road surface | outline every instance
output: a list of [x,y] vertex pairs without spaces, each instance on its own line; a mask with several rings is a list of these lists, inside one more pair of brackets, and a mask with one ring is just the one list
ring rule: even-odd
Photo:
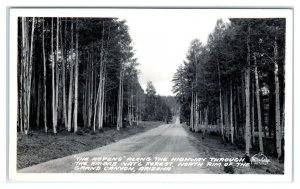
[[[162,125],[146,132],[135,135],[106,146],[89,151],[53,160],[33,166],[19,170],[17,171],[20,173],[97,173],[99,172],[104,173],[207,173],[208,170],[203,166],[199,166],[202,160],[198,158],[202,158],[206,155],[200,152],[196,147],[197,139],[190,135],[177,120],[175,124],[170,124]],[[186,166],[188,164],[179,164],[190,162],[194,163]],[[172,160],[172,162],[169,161],[173,158],[178,158]],[[197,160],[196,164],[194,160]]]

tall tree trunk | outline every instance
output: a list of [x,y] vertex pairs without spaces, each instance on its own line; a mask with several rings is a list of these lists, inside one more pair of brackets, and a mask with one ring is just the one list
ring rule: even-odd
[[121,130],[119,129],[123,127],[122,121],[123,123],[123,115],[122,117],[123,111],[123,66],[121,62],[120,75],[119,84],[118,101],[118,106],[117,111],[118,109],[117,120],[117,130]]
[[[18,55],[18,66],[17,70],[18,84],[18,88],[17,92],[18,98],[17,96],[18,102],[18,115],[17,128],[19,128],[21,133],[23,133],[23,123],[22,119],[23,119],[22,107],[22,103],[23,103],[21,99],[22,99],[23,87],[22,89],[23,72],[22,57],[23,59],[22,50],[21,48],[21,56]],[[21,28],[21,32],[23,32],[22,30]],[[22,41],[21,42],[22,44]]]
[[139,103],[139,93],[137,93],[136,102],[136,109],[137,123],[137,127],[139,124],[140,120],[139,111],[140,111],[139,108],[140,110]]
[[90,76],[89,83],[89,87],[90,85],[89,91],[90,89],[89,94],[90,94],[89,99],[89,111],[88,109],[89,113],[88,122],[88,126],[91,127],[91,121],[93,116],[92,113],[93,113],[92,110],[94,106],[94,51],[92,50],[90,54],[90,73],[89,78]]
[[78,107],[78,52],[79,54],[78,49],[78,42],[79,38],[78,29],[78,18],[76,21],[76,52],[75,73],[75,95],[74,95],[75,97],[74,102],[75,100],[74,105],[74,131],[76,134],[77,130],[77,123]]
[[[103,125],[107,124],[108,120],[108,100],[107,102],[106,98],[104,98],[104,114],[103,112],[104,116],[103,114],[104,120],[103,121]],[[107,92],[105,92],[104,97],[108,96],[107,95]]]
[[230,82],[230,124],[231,140],[232,145],[234,142],[234,134],[233,119],[233,104],[232,89],[233,91],[232,86],[232,79]]
[[[195,110],[196,108],[195,113],[195,132],[197,132],[200,130],[198,129],[199,123],[199,108],[201,108],[197,105],[199,104],[198,99],[198,94],[196,91],[195,97],[196,95],[195,102]],[[201,121],[200,124],[201,126]]]
[[131,103],[130,105],[130,98],[128,95],[127,104],[128,102],[127,111],[127,121],[128,121],[130,126],[131,126],[130,119],[131,119],[130,116],[130,111],[131,113],[130,107]]
[[18,98],[21,98],[20,107],[20,130],[23,134],[24,128],[28,127],[26,125],[26,119],[27,121],[26,114],[26,104],[24,98],[25,100],[26,92],[25,86],[26,84],[26,79],[25,81],[26,71],[25,67],[26,61],[26,36],[25,38],[26,34],[27,36],[25,27],[26,23],[26,18],[24,17],[22,17],[22,43],[21,68],[20,75],[21,73],[20,80],[21,86],[20,97]]
[[[98,100],[97,105],[96,109],[97,107],[98,109],[98,129],[102,129],[102,119],[103,113],[102,115],[103,109],[102,102],[103,96],[102,92],[103,78],[103,60],[102,55],[103,51],[103,47],[101,44],[101,48],[100,63],[100,70],[99,83],[97,95],[98,97],[97,102]],[[102,42],[103,44],[103,41]]]
[[133,93],[131,89],[131,124],[133,124],[134,118],[134,111],[133,98]]
[[137,91],[136,96],[136,124],[139,125],[139,104],[138,97],[139,99],[139,94]]
[[101,99],[100,103],[101,101],[100,108],[101,112],[100,113],[100,121],[99,128],[102,129],[103,127],[104,112],[105,108],[104,109],[105,95],[105,88],[106,72],[106,65],[105,61],[102,56],[103,65],[102,72],[101,91]]
[[[100,107],[99,109],[98,105],[100,102],[99,103],[100,93],[100,87],[98,87],[96,99],[94,109],[94,116],[93,127],[93,131],[95,131],[96,127],[96,123],[97,114],[98,112],[98,117],[99,121],[98,119],[98,125],[100,122]],[[101,81],[101,76],[100,79]],[[99,130],[99,125],[98,127]]]
[[87,110],[88,114],[87,119],[87,123],[88,127],[91,127],[90,121],[91,117],[91,107],[92,101],[91,97],[92,97],[91,91],[92,86],[91,81],[92,60],[92,52],[91,49],[88,53],[88,76],[87,74],[88,80],[88,95],[87,99],[88,97]]
[[[240,97],[240,90],[238,86],[237,90],[237,94],[238,108],[237,106],[238,110],[239,126],[237,127],[239,139],[241,135],[242,137],[244,133],[242,119],[241,106]],[[243,90],[241,90],[242,94],[243,92]]]
[[133,111],[134,107],[133,106],[133,94],[131,93],[133,93],[131,89],[130,102],[130,121],[132,123],[130,123],[132,126],[134,117]]
[[245,87],[246,113],[245,133],[245,144],[246,144],[245,148],[245,152],[246,156],[250,157],[250,142],[251,138],[250,125],[250,26],[248,26],[247,43],[247,62],[245,70]]
[[258,74],[257,67],[256,56],[254,56],[255,70],[255,78],[256,94],[257,109],[258,119],[258,130],[259,140],[259,144],[260,152],[263,153],[264,153],[263,142],[262,124],[261,110],[260,97],[260,90],[259,85]]
[[[87,77],[85,77],[85,84],[83,88],[84,88],[83,95],[83,101],[82,110],[83,126],[86,127],[86,101],[87,97],[86,99],[87,95],[86,97],[87,91]],[[83,51],[83,60],[85,60],[85,51]]]
[[256,141],[255,140],[255,117],[254,113],[255,115],[254,108],[254,85],[252,82],[252,88],[251,86],[252,91],[251,102],[252,100],[251,105],[252,103],[251,110],[251,116],[252,120],[251,118],[252,122],[251,121],[252,125],[251,123],[252,131],[252,146],[255,146]]
[[28,100],[29,87],[28,89],[29,77],[29,52],[30,50],[29,45],[29,41],[28,37],[29,35],[29,31],[28,26],[29,22],[25,17],[24,22],[25,28],[24,26],[25,32],[25,51],[24,49],[25,57],[25,62],[24,67],[25,65],[24,82],[24,87],[25,91],[24,100],[25,104],[24,113],[25,113],[24,118],[24,133],[27,134],[28,134],[29,122],[29,114],[28,110],[29,110],[28,106],[29,106],[28,102],[27,98]]
[[23,71],[22,67],[23,67],[21,60],[22,62],[22,58],[19,58],[18,61],[18,65],[21,65],[18,68],[18,123],[17,127],[19,128],[21,133],[23,133],[23,110],[22,112],[23,107],[22,102],[23,104],[22,99],[23,85],[22,81],[23,75]]
[[[37,86],[36,81],[37,80],[35,71],[32,72],[32,77],[33,81],[30,83],[32,83],[31,86],[32,93],[31,94],[31,98],[36,99],[36,100],[32,101],[30,104],[30,110],[35,109],[37,108],[37,92],[38,90],[36,86]],[[30,121],[32,120],[34,119],[30,119]],[[30,123],[33,124],[33,122]],[[36,114],[35,117],[37,116]]]
[[223,142],[225,142],[224,133],[223,118],[223,112],[222,103],[223,105],[222,100],[222,96],[221,83],[221,79],[220,66],[218,62],[218,77],[219,91],[219,95],[220,111],[220,119],[221,131],[221,135]]
[[[104,72],[105,68],[104,61],[103,56],[104,58],[104,21],[102,24],[102,32],[101,37],[102,39],[100,53],[100,61],[99,72],[100,74],[99,79],[99,83],[97,93],[96,101],[97,101],[95,105],[95,110],[98,109],[98,113],[97,115],[96,110],[94,115],[96,118],[98,114],[98,129],[101,130],[103,126],[103,114],[104,108],[103,110],[104,94],[104,85],[105,79]],[[94,117],[94,125],[96,120]]]
[[69,88],[68,105],[68,129],[69,133],[71,131],[72,123],[72,111],[73,91],[73,74],[74,70],[73,59],[74,51],[73,47],[74,45],[73,38],[73,34],[74,30],[73,28],[74,26],[73,22],[73,18],[71,21],[71,48],[70,46],[71,51],[70,68],[70,77]]
[[59,106],[58,102],[59,88],[59,67],[58,69],[59,61],[59,54],[58,56],[59,52],[59,18],[57,18],[57,22],[56,29],[57,27],[56,34],[56,70],[55,68],[56,74],[56,83],[55,88],[56,86],[55,93],[56,93],[55,96],[55,106],[56,110],[55,108],[56,114],[56,122],[58,122],[58,110]]
[[36,122],[36,126],[39,127],[40,119],[40,103],[41,99],[40,97],[41,93],[40,95],[41,91],[41,83],[39,74],[37,78],[38,80],[38,84],[37,99],[36,97],[37,101],[37,107]]
[[282,154],[282,149],[281,151],[282,145],[281,146],[282,134],[281,124],[280,105],[280,90],[278,74],[278,51],[277,36],[275,37],[274,46],[274,67],[275,85],[275,117],[276,135],[276,146],[278,158],[280,158]]
[[47,102],[47,90],[46,92],[47,87],[46,78],[47,78],[46,71],[47,67],[46,66],[46,61],[45,44],[44,34],[45,28],[44,26],[45,20],[43,17],[42,32],[42,41],[43,57],[43,88],[44,86],[43,95],[43,102],[44,108],[43,106],[44,121],[44,125],[45,133],[47,133]]
[[199,114],[199,124],[201,127],[202,123],[202,111],[200,109]]
[[[96,124],[96,118],[98,114],[98,129],[102,129],[101,120],[102,113],[100,112],[102,111],[101,100],[102,96],[101,98],[102,93],[101,92],[102,88],[102,84],[103,80],[102,81],[103,69],[103,41],[102,41],[100,53],[100,64],[99,68],[100,68],[99,84],[97,92],[96,101],[94,109],[94,122],[93,129],[95,132]],[[102,32],[102,40],[103,38],[103,30]]]
[[192,92],[191,108],[190,117],[190,126],[192,131],[194,131],[194,92]]
[[245,110],[246,108],[245,104],[246,100],[245,93],[245,76],[246,72],[245,74],[245,69],[241,71],[241,94],[240,105],[241,109],[240,114],[241,112],[240,116],[240,120],[242,135],[244,138],[245,140],[244,134],[245,136],[245,114],[244,114],[245,112],[241,110]]
[[54,48],[54,43],[53,39],[54,37],[54,33],[53,29],[54,27],[53,23],[53,19],[52,17],[51,24],[51,53],[52,59],[51,57],[52,65],[52,115],[53,129],[53,133],[55,134],[57,133],[56,129],[57,125],[56,111],[55,94],[55,65]]
[[29,49],[30,49],[29,59],[28,66],[28,83],[27,87],[28,91],[27,96],[27,125],[28,123],[26,130],[25,129],[25,134],[29,134],[28,133],[30,126],[30,109],[31,93],[31,89],[32,71],[32,67],[33,43],[34,39],[35,21],[35,17],[33,17],[32,20],[31,36],[30,45]]
[[91,102],[90,97],[91,97],[90,94],[90,87],[91,89],[90,80],[90,73],[91,67],[90,69],[91,65],[90,67],[91,63],[91,59],[90,56],[91,53],[88,49],[87,54],[87,66],[86,71],[87,69],[86,74],[86,123],[87,127],[90,127],[91,126],[89,122],[90,116],[90,100]]
[[228,95],[227,93],[229,92],[225,91],[224,92],[224,113],[225,129],[225,135],[227,140],[230,141],[229,136],[229,129],[230,125],[229,120],[228,105]]
[[130,94],[128,98],[128,117],[129,125],[132,126],[132,101],[131,103],[132,97],[132,91],[131,89]]
[[82,109],[83,113],[82,111],[83,117],[84,127],[87,127],[87,90],[88,92],[87,88],[88,89],[87,85],[88,87],[87,82],[87,75],[86,73],[85,82],[83,97],[83,107]]
[[104,114],[105,110],[104,112],[105,108],[104,106],[105,100],[105,85],[106,75],[105,71],[106,69],[105,62],[104,60],[103,76],[102,81],[103,79],[102,83],[101,98],[101,113],[100,126],[99,124],[101,130],[103,128],[104,118],[105,115]]
[[206,130],[208,127],[208,114],[209,108],[208,105],[205,109],[205,123],[203,131],[203,133],[202,137],[204,137]]
[[[234,130],[236,131],[234,131],[235,139],[237,138],[238,134],[238,129],[237,114],[237,107],[236,103],[233,104],[234,114],[234,124],[235,122],[234,126]],[[234,97],[234,103],[236,98],[237,97]]]
[[61,50],[62,68],[62,85],[63,91],[62,89],[63,105],[63,120],[66,129],[68,128],[67,125],[68,121],[67,118],[67,114],[66,97],[66,85],[65,68],[66,63],[65,55],[65,51],[63,51],[67,48],[65,48],[66,44],[66,22],[65,20],[64,35],[64,43],[63,45],[62,28],[62,23],[60,20],[60,25],[61,29],[60,30],[61,46]]

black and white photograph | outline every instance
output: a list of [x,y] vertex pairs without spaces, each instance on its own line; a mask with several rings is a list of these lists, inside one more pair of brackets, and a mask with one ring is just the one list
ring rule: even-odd
[[214,9],[100,9],[38,9],[12,9],[10,19],[10,42],[11,54],[10,109],[14,115],[10,116],[9,134],[10,138],[10,174],[12,179],[25,181],[46,173],[51,176],[46,179],[59,180],[67,176],[85,175],[81,178],[96,178],[107,175],[140,176],[144,178],[151,175],[158,179],[190,175],[194,180],[201,175],[209,177],[239,179],[241,175],[247,175],[251,178],[262,179],[267,175],[270,182],[290,177],[292,168],[291,115],[291,40],[291,19],[292,11],[287,9],[222,10]]

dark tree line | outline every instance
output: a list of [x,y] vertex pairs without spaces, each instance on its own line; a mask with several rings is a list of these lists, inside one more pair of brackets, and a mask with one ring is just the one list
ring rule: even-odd
[[145,109],[147,96],[144,92],[138,80],[138,62],[134,57],[134,53],[126,21],[115,18],[90,18],[50,17],[44,18],[20,17],[18,21],[18,97],[18,130],[26,134],[34,129],[42,129],[46,132],[56,133],[62,130],[77,132],[79,128],[88,128],[94,131],[101,130],[105,126],[116,126],[118,130],[127,125],[139,124],[145,114]]
[[276,156],[282,160],[284,153],[284,129],[285,63],[285,19],[276,18],[268,19],[239,19],[233,18],[229,23],[225,23],[221,20],[217,21],[214,31],[209,36],[207,43],[205,45],[197,39],[193,40],[188,51],[186,61],[177,70],[173,79],[174,84],[173,89],[177,99],[181,106],[180,111],[180,119],[189,125],[191,130],[196,132],[200,131],[204,133],[209,127],[214,128],[221,137],[222,141],[244,146],[246,156],[250,156],[250,149],[256,151]]
[[[167,123],[171,122],[173,117],[173,113],[170,107],[172,107],[166,103],[168,103],[167,97],[158,95],[156,94],[156,90],[152,82],[150,80],[147,84],[145,100],[145,110],[143,118],[143,120],[150,120],[163,121]],[[175,98],[173,97],[168,97],[171,98]]]

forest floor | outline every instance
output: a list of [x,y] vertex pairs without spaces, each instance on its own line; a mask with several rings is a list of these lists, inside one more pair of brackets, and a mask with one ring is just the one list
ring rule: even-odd
[[[197,132],[199,133],[191,132],[187,126],[182,126],[190,135],[195,137],[198,141],[192,141],[199,152],[203,153],[205,157],[220,158],[243,158],[245,155],[244,148],[238,148],[237,145],[233,145],[229,142],[225,144],[221,142],[220,136],[215,135],[211,134],[205,133],[204,138],[202,137],[203,133]],[[239,166],[239,167],[235,164],[230,168],[226,170],[224,167],[220,167],[220,169],[214,169],[213,172],[217,174],[221,174],[225,172],[237,174],[284,174],[284,163],[279,163],[279,160],[277,158],[270,156],[266,156],[270,162],[266,165],[256,165],[250,164],[250,167],[245,167]],[[250,151],[251,157],[259,152],[254,151]]]
[[88,129],[83,129],[77,134],[68,132],[63,130],[54,135],[51,133],[46,134],[41,130],[36,130],[32,131],[30,135],[25,135],[18,132],[17,139],[17,169],[21,169],[27,167],[51,160],[86,151],[107,145],[141,132],[147,131],[165,123],[162,122],[143,122],[137,126],[128,126],[123,128],[119,131],[116,130],[116,127],[104,127],[102,132],[98,132],[94,133]]

